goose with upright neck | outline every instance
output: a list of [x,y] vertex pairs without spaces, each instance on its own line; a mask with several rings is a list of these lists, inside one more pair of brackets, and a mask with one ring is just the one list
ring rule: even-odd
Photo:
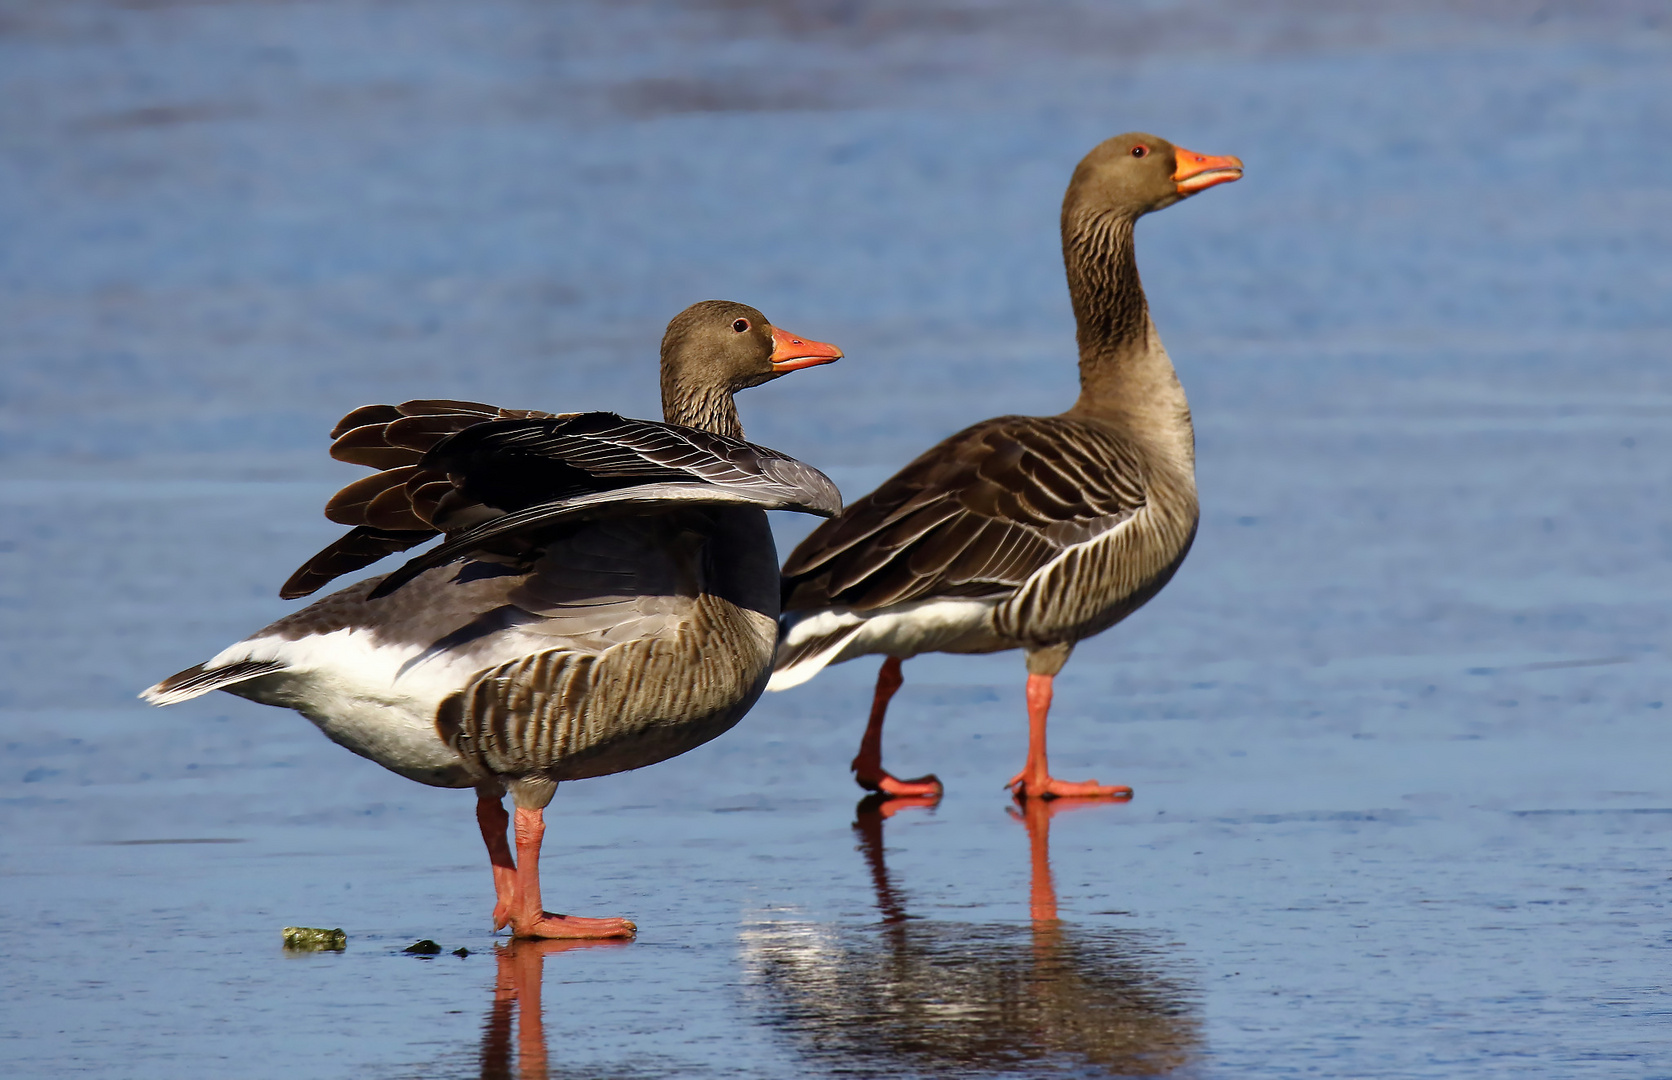
[[1148,601],[1169,581],[1191,547],[1198,519],[1192,422],[1185,394],[1153,323],[1138,272],[1133,233],[1137,218],[1242,175],[1240,159],[1196,154],[1149,134],[1129,133],[1102,142],[1078,164],[1064,198],[1061,219],[1063,250],[1080,354],[1080,394],[1069,410],[1051,417],[1004,416],[979,423],[939,443],[813,533],[794,550],[784,566],[781,632],[770,690],[798,685],[829,665],[867,655],[883,655],[869,722],[852,768],[861,787],[898,796],[938,796],[943,785],[932,775],[902,781],[881,767],[881,736],[888,703],[903,681],[901,661],[926,652],[985,653],[1019,648],[1026,654],[1029,743],[1026,763],[1008,786],[1029,797],[1130,797],[1128,787],[1058,780],[1049,773],[1045,734],[1054,681],[1077,642],[1111,627]]
[[[403,776],[437,787],[476,788],[478,823],[490,857],[496,892],[494,925],[534,939],[632,937],[635,925],[622,918],[577,918],[544,911],[538,865],[546,807],[560,781],[611,774],[659,762],[716,737],[737,723],[765,689],[777,632],[779,568],[765,509],[788,509],[829,517],[841,509],[834,484],[812,467],[745,440],[732,395],[792,371],[840,359],[841,350],[782,331],[747,305],[707,300],[670,322],[660,350],[665,422],[631,420],[606,411],[557,415],[443,400],[367,406],[348,414],[334,432],[333,457],[380,470],[337,493],[326,516],[353,529],[307,562],[280,590],[286,598],[307,595],[332,579],[441,535],[444,543],[388,575],[370,578],[326,597],[143,692],[156,705],[174,704],[216,689],[302,713],[335,742]],[[507,840],[506,790],[515,802],[515,857]]]

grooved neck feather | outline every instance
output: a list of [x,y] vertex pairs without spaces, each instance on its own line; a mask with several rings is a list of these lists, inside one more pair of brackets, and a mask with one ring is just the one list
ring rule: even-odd
[[1077,322],[1081,392],[1070,413],[1119,421],[1133,433],[1146,432],[1185,464],[1194,463],[1194,440],[1188,405],[1174,369],[1152,322],[1136,263],[1134,239],[1135,214],[1117,209],[1087,212],[1074,205],[1072,188],[1062,218],[1064,259],[1071,298]]
[[736,439],[744,439],[744,434],[731,388],[710,383],[700,384],[680,380],[664,365],[662,383],[662,401],[664,422],[700,429]]
[[1115,212],[1081,215],[1066,206],[1063,218],[1063,250],[1072,305],[1076,318],[1083,400],[1107,398],[1119,393],[1128,370],[1143,363],[1160,343],[1152,325],[1135,258],[1133,217]]

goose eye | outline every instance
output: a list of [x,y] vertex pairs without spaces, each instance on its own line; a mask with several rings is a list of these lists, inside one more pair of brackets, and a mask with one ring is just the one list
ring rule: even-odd
[[750,329],[750,322],[746,319],[739,318],[732,325],[733,332],[742,333]]
[[1149,148],[1142,144],[1137,144],[1131,150],[1131,155],[1135,158],[1143,158],[1149,154]]

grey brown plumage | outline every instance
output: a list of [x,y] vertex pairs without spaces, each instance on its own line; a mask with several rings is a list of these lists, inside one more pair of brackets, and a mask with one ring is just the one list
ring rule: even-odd
[[936,445],[799,546],[784,565],[785,605],[789,611],[837,605],[863,612],[930,597],[1010,597],[1046,564],[1132,518],[1149,503],[1141,452],[1116,432],[1097,422],[1064,417],[1011,417],[984,421]]
[[[417,464],[442,439],[488,420],[549,418],[554,414],[533,410],[508,410],[481,403],[427,398],[396,405],[375,405],[358,408],[343,418],[332,431],[331,457],[380,471],[347,486],[327,503],[326,518],[354,529],[325,548],[302,565],[280,589],[281,598],[294,599],[312,594],[328,582],[436,537],[445,528],[432,522],[437,503],[447,487],[444,475],[418,472]],[[373,511],[378,496],[385,496],[382,506]]]
[[[540,810],[558,782],[643,767],[689,749],[731,728],[759,697],[769,676],[778,609],[778,567],[765,509],[788,509],[828,516],[840,510],[840,496],[824,474],[780,453],[744,441],[731,396],[738,390],[841,355],[834,347],[789,336],[746,305],[706,301],[676,316],[663,343],[664,422],[635,420],[604,412],[555,414],[443,399],[369,406],[350,412],[334,431],[333,457],[376,469],[330,499],[326,516],[351,530],[305,563],[285,585],[286,596],[305,595],[335,577],[440,536],[443,542],[392,573],[341,589],[144,693],[161,705],[216,689],[302,712],[336,742],[407,777],[436,786],[478,788],[485,841],[495,853],[492,821],[507,786],[518,804],[518,850],[535,865]],[[538,879],[519,872],[517,903],[499,896],[517,933],[576,937],[576,923],[538,912]],[[620,919],[579,936],[622,933]]]
[[[938,784],[901,785],[880,771],[881,713],[898,682],[897,661],[926,651],[987,652],[1016,648],[1027,651],[1030,676],[1050,679],[1078,641],[1107,629],[1142,606],[1168,582],[1191,547],[1197,524],[1193,431],[1185,396],[1149,316],[1134,255],[1133,226],[1139,216],[1241,174],[1240,161],[1191,154],[1151,135],[1134,134],[1109,139],[1081,161],[1065,195],[1061,220],[1064,257],[1080,348],[1081,394],[1070,410],[1053,417],[1009,416],[983,421],[942,441],[802,541],[783,566],[783,618],[772,689],[797,685],[831,663],[877,653],[896,658],[881,678],[871,728],[855,768],[866,787],[888,780],[910,795],[938,790]],[[1043,760],[1043,711],[1035,718]]]

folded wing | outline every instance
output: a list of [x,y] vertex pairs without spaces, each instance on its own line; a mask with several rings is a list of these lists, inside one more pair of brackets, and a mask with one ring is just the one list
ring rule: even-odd
[[794,550],[784,567],[784,611],[838,607],[863,612],[930,598],[1003,598],[1068,549],[1108,533],[1144,507],[1146,483],[1137,455],[1107,428],[1067,418],[1001,417],[972,427],[935,446],[833,520],[822,525]]

